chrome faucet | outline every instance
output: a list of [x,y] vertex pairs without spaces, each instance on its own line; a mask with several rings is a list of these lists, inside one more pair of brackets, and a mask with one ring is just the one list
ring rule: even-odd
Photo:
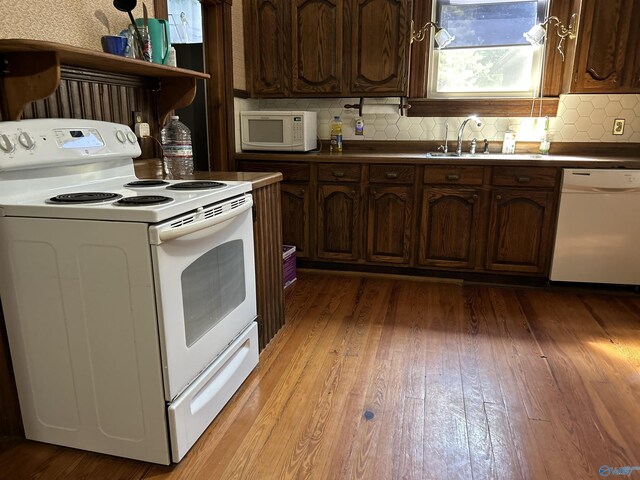
[[437,150],[441,150],[444,154],[448,153],[448,131],[449,127],[447,123],[449,122],[445,123],[444,145],[440,145]]
[[458,130],[456,150],[456,155],[461,157],[462,151],[462,137],[463,131],[467,123],[471,120],[475,121],[479,128],[482,124],[479,118],[475,115],[471,115],[466,118],[461,124]]

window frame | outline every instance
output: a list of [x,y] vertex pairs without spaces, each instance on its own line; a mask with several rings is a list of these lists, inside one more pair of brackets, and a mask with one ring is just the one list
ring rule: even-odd
[[[412,46],[410,64],[409,99],[412,108],[408,110],[408,116],[432,117],[437,116],[465,116],[471,113],[488,116],[501,117],[530,116],[533,102],[534,111],[539,112],[544,116],[556,116],[559,102],[559,95],[568,85],[573,67],[573,56],[576,41],[565,42],[565,62],[557,50],[557,42],[554,35],[553,41],[546,41],[542,83],[543,99],[497,97],[475,98],[446,97],[430,98],[427,95],[428,88],[429,48],[431,37],[422,42],[414,42]],[[426,0],[422,1],[414,1],[413,16],[416,28],[431,20],[435,0]],[[549,0],[549,15],[554,15],[560,18],[569,18],[573,10],[573,2],[564,2],[560,0]],[[429,33],[432,38],[433,29]]]

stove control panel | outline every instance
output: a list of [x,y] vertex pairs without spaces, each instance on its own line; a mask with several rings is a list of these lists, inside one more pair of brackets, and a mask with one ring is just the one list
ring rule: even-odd
[[0,122],[0,172],[69,165],[91,164],[106,161],[120,160],[131,162],[132,158],[140,156],[141,150],[135,135],[128,126],[114,123],[89,120],[67,119],[32,119],[12,122]]

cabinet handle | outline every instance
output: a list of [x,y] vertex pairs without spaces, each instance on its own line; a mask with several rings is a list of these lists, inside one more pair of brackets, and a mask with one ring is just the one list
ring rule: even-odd
[[517,176],[516,178],[519,183],[527,183],[531,181],[531,178],[527,176]]
[[496,200],[500,200],[502,199],[502,195],[496,195]]
[[478,195],[476,194],[473,195],[473,196],[468,199],[468,203],[473,204],[474,204],[477,199],[478,199]]
[[447,180],[452,181],[456,181],[460,179],[460,176],[457,174],[447,174],[446,177]]
[[343,171],[334,171],[333,170],[332,175],[337,178],[341,178],[345,175]]
[[385,172],[385,177],[388,179],[397,179],[398,177],[398,173],[396,172]]
[[356,191],[355,190],[351,190],[351,193],[354,197],[356,195]]

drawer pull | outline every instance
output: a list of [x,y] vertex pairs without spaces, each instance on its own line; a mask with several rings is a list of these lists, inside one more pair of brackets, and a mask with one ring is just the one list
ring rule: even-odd
[[468,203],[473,204],[474,204],[477,199],[478,199],[478,195],[476,194],[475,193],[472,197],[468,198]]
[[344,177],[345,173],[342,171],[334,171],[333,170],[332,175],[337,178],[340,178]]
[[456,174],[447,174],[446,177],[447,180],[452,181],[456,181],[460,179],[460,175]]
[[388,179],[397,179],[398,177],[398,173],[396,172],[385,172],[385,177]]
[[516,178],[519,183],[528,183],[531,181],[531,177],[525,176],[517,176]]

